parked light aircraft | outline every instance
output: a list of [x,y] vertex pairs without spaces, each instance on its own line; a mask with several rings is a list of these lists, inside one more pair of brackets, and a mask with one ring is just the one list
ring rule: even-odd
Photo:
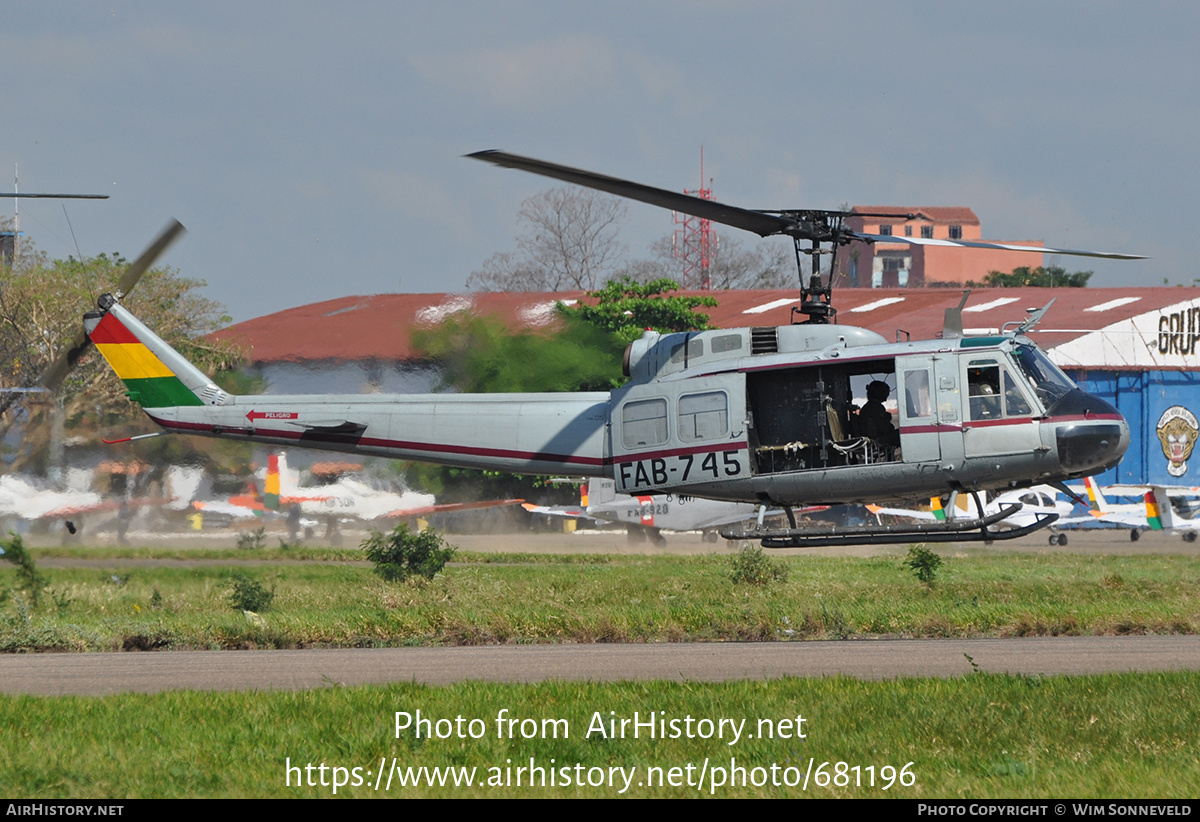
[[[127,525],[129,516],[137,509],[148,506],[165,506],[169,499],[140,497],[119,499],[105,498],[94,492],[48,488],[31,478],[9,474],[0,477],[0,517],[12,517],[29,522],[62,520],[67,531],[73,536],[81,526],[83,518],[96,514],[116,514],[125,519],[120,521]],[[123,534],[123,525],[119,524],[118,531]]]
[[[1008,510],[1012,512],[998,523],[998,528],[1021,528],[1040,523],[1044,520],[1050,531],[1049,545],[1066,545],[1068,541],[1067,535],[1059,532],[1057,526],[1073,521],[1067,518],[1074,508],[1072,504],[1058,499],[1058,490],[1052,487],[1043,485],[1000,493],[989,500],[983,505],[982,515],[989,515]],[[981,514],[973,498],[952,493],[948,502],[944,505],[939,497],[932,498],[930,511],[901,508],[887,508],[868,504],[867,509],[877,515],[889,515],[929,521],[943,521],[956,518],[979,518]]]
[[[1112,405],[1081,390],[1025,335],[1047,309],[988,337],[964,337],[960,309],[949,311],[942,339],[891,343],[869,330],[831,323],[830,286],[816,273],[800,293],[802,324],[667,334],[648,331],[625,350],[629,384],[612,392],[476,395],[232,395],[222,390],[123,307],[117,297],[106,294],[85,318],[86,332],[148,415],[166,431],[335,450],[493,470],[612,478],[618,492],[635,495],[681,494],[746,503],[784,506],[907,500],[952,492],[1015,488],[1081,478],[1116,464],[1129,444],[1129,426]],[[501,152],[483,152],[475,157],[674,209],[758,233],[785,235],[816,262],[852,240],[977,247],[1124,258],[1131,255],[864,234],[845,227],[845,211],[753,211]],[[767,547],[912,540],[987,540],[1004,538],[987,528],[1006,514],[914,526],[907,533],[871,525],[816,530],[791,526],[722,532],[729,538],[761,538]],[[898,400],[898,430],[889,438],[870,438],[857,429],[868,383],[885,381]]]
[[1134,494],[1141,498],[1141,502],[1130,504],[1110,503],[1094,477],[1086,477],[1084,481],[1089,506],[1088,517],[1074,519],[1071,524],[1105,524],[1130,528],[1130,541],[1138,541],[1141,531],[1150,528],[1147,515],[1147,505],[1153,502],[1152,488],[1146,487],[1128,487],[1128,493]]
[[657,545],[664,545],[666,540],[661,531],[702,531],[706,541],[717,541],[718,528],[758,517],[762,507],[751,504],[699,498],[685,495],[637,496],[617,493],[614,479],[591,478],[582,485],[580,505],[574,506],[540,506],[528,503],[523,506],[528,512],[557,517],[583,519],[626,525],[631,540],[643,540],[648,537]]
[[1200,531],[1200,521],[1180,515],[1175,500],[1196,495],[1199,489],[1182,487],[1123,485],[1110,486],[1109,491],[1114,494],[1141,496],[1142,502],[1132,504],[1115,504],[1108,501],[1103,491],[1091,477],[1085,480],[1089,496],[1094,520],[1128,527],[1131,541],[1138,541],[1143,530],[1162,531],[1180,531],[1184,542],[1195,542]]
[[223,501],[205,501],[193,503],[194,508],[240,517],[261,516],[269,511],[285,512],[295,505],[305,515],[339,519],[355,519],[367,521],[381,519],[405,519],[480,508],[521,504],[523,500],[513,499],[458,503],[436,503],[434,495],[407,490],[399,493],[373,487],[369,483],[344,475],[325,485],[299,486],[299,471],[289,468],[285,452],[269,454],[261,493],[253,485],[249,493],[235,496]]

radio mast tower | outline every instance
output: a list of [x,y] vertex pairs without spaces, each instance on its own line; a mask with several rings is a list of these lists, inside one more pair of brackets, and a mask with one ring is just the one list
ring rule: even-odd
[[[710,267],[717,249],[718,237],[709,220],[674,211],[674,220],[676,227],[673,236],[673,249],[675,258],[681,260],[683,272],[681,285],[685,289],[707,290],[711,289]],[[708,188],[704,187],[704,166],[703,147],[701,147],[700,177],[701,187],[695,190],[684,190],[685,194],[708,200],[715,201],[711,179]]]

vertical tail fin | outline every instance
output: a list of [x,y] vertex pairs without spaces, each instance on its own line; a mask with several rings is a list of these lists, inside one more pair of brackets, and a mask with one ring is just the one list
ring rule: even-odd
[[[1170,529],[1176,527],[1174,515],[1169,497],[1165,489],[1159,486],[1153,486],[1147,494],[1147,518],[1151,528],[1155,530]],[[1150,517],[1151,500],[1153,500],[1154,512],[1159,524],[1156,529]]]
[[1094,515],[1105,513],[1108,511],[1108,506],[1107,501],[1094,477],[1085,477],[1084,481],[1088,496],[1089,506],[1090,512]]
[[268,456],[268,466],[264,484],[264,490],[263,499],[264,507],[270,510],[280,510],[280,458],[274,452]]
[[103,310],[87,312],[84,317],[84,327],[90,339],[125,385],[131,398],[147,409],[184,406],[225,405],[230,396],[217,387],[206,375],[175,351],[110,296],[105,294],[100,301]]

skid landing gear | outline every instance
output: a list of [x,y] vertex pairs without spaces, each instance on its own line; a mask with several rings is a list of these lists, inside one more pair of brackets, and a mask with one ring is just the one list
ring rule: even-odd
[[809,547],[822,547],[859,544],[897,544],[915,541],[928,542],[990,542],[1019,538],[1051,525],[1060,517],[1056,514],[1045,514],[1032,523],[1022,527],[993,530],[989,528],[1018,512],[1023,506],[1018,502],[993,514],[980,518],[968,520],[951,519],[932,523],[915,523],[869,526],[835,526],[801,529],[794,527],[780,529],[722,530],[721,535],[727,539],[741,540],[758,539],[764,548]]

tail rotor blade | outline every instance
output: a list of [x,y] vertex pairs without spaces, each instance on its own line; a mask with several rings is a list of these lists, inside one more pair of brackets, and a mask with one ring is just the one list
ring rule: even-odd
[[170,246],[173,242],[186,232],[185,228],[179,221],[172,219],[170,223],[163,229],[155,240],[125,271],[118,282],[116,288],[122,297],[128,295],[143,275]]

